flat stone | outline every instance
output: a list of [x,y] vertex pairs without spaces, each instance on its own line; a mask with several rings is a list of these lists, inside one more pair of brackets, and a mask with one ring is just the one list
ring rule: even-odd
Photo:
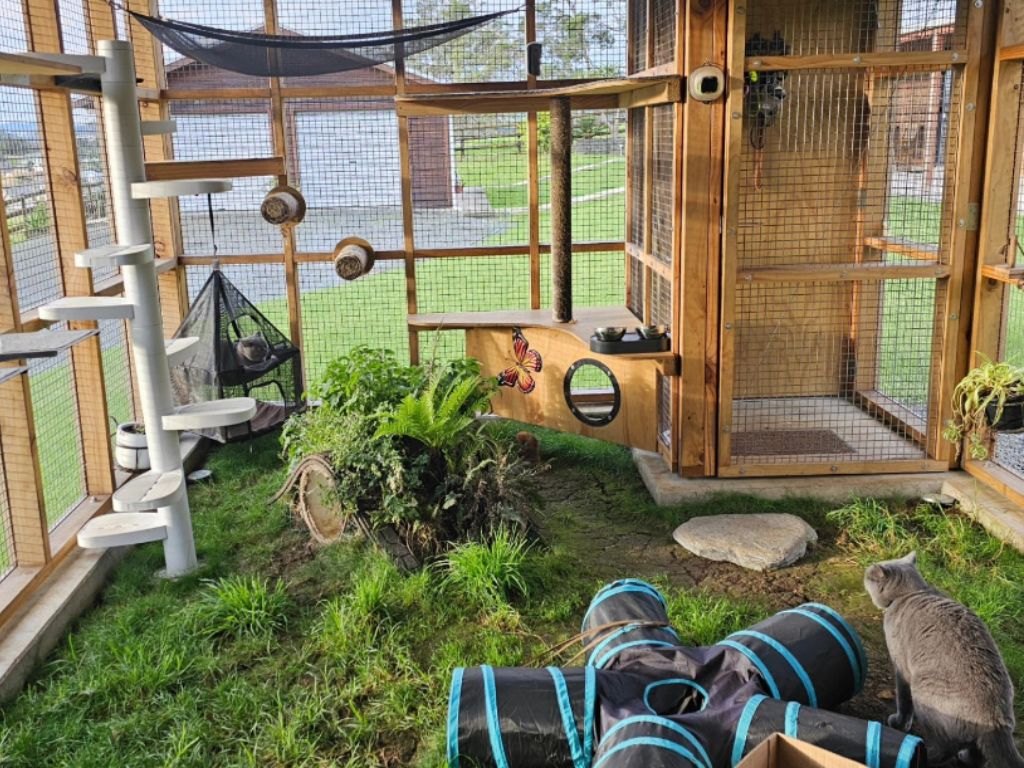
[[672,534],[675,541],[692,553],[700,557],[717,561],[727,561],[751,570],[764,571],[785,567],[796,562],[806,554],[807,546],[817,541],[817,534],[811,526],[798,517],[788,514],[753,513],[720,515],[694,518],[679,526]]

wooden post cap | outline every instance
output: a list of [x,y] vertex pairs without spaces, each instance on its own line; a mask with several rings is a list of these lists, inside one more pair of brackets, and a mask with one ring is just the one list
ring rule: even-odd
[[354,237],[342,239],[336,246],[334,252],[334,262],[335,270],[339,277],[346,280],[354,280],[369,273],[374,264],[374,252],[371,244],[362,238]]
[[276,225],[283,225],[298,224],[303,220],[306,210],[306,203],[301,193],[295,188],[285,185],[279,185],[271,190],[262,202],[260,211],[263,218],[269,223]]

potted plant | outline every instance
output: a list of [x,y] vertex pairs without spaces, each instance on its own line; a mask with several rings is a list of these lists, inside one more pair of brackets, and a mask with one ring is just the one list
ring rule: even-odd
[[150,464],[144,425],[138,422],[128,422],[118,424],[115,437],[115,459],[118,465],[123,469],[131,472],[149,470]]
[[972,370],[955,386],[953,397],[953,418],[947,424],[943,432],[943,438],[957,445],[958,456],[962,441],[967,438],[970,458],[977,460],[987,459],[989,453],[988,446],[992,433],[1024,430],[1024,369],[1008,362],[987,361]]

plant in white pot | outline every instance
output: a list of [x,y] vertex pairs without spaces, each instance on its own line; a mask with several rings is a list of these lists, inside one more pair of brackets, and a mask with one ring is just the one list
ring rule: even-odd
[[953,395],[953,416],[943,431],[943,438],[957,445],[958,454],[961,443],[966,437],[970,458],[983,461],[989,454],[989,442],[993,434],[999,432],[1014,432],[1024,430],[1024,369],[1008,362],[995,362],[987,360],[967,374],[955,387]]
[[144,424],[137,422],[128,422],[118,424],[115,437],[115,461],[123,469],[131,472],[148,470],[151,466],[148,452]]

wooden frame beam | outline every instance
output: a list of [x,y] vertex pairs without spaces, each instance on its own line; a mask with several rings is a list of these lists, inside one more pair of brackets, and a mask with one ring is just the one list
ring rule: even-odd
[[207,178],[235,178],[285,175],[285,164],[283,154],[273,157],[193,161],[178,161],[172,160],[150,161],[145,164],[147,181],[168,181]]
[[961,64],[967,61],[967,50],[956,51],[900,52],[772,56],[746,57],[743,62],[744,70],[765,72],[831,68],[856,69],[881,68],[914,68],[918,70],[925,68],[945,69],[954,64]]

